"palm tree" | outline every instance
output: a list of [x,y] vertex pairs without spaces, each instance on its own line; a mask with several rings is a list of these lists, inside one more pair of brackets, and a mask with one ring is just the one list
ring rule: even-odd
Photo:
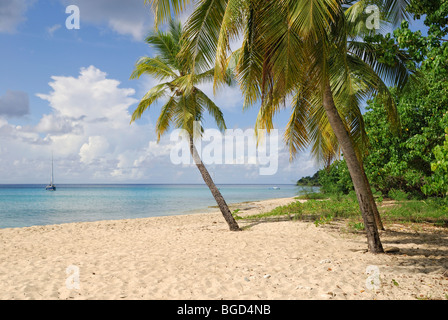
[[[187,60],[180,58],[178,54],[182,46],[182,27],[180,23],[170,21],[168,32],[158,32],[147,37],[146,42],[157,50],[159,54],[155,58],[145,57],[138,59],[130,79],[137,79],[143,74],[151,75],[162,82],[155,86],[147,92],[138,105],[132,116],[131,123],[140,118],[149,107],[157,101],[163,98],[168,98],[166,103],[162,107],[156,126],[156,131],[159,142],[162,135],[168,131],[171,125],[184,130],[189,134],[189,149],[195,163],[201,174],[204,181],[210,190],[218,205],[231,231],[236,231],[240,230],[227,205],[225,200],[209,174],[198,153],[194,143],[194,137],[201,134],[203,130],[201,124],[205,110],[212,116],[220,130],[224,131],[226,127],[223,114],[219,107],[206,95],[196,85],[213,79],[214,70],[212,69],[199,74],[192,73],[192,69]],[[230,84],[231,78],[226,76],[226,81]]]
[[[384,18],[393,20],[403,15],[408,0],[363,0],[359,1],[325,0],[293,0],[277,1],[255,0],[203,0],[198,3],[186,26],[184,54],[189,52],[189,59],[194,60],[201,55],[200,63],[191,63],[196,70],[203,70],[210,64],[215,63],[215,86],[224,79],[224,71],[228,65],[230,52],[230,41],[238,36],[243,36],[242,48],[234,54],[237,61],[236,76],[245,97],[245,108],[261,100],[261,105],[256,125],[261,128],[272,129],[272,116],[286,106],[285,101],[292,98],[292,113],[285,137],[292,155],[301,150],[311,142],[315,154],[329,161],[340,148],[346,161],[352,178],[365,225],[369,250],[374,253],[384,252],[377,228],[381,225],[377,208],[362,165],[362,142],[366,140],[361,113],[359,107],[360,97],[375,93],[382,96],[391,121],[398,122],[395,106],[383,78],[402,88],[411,75],[406,64],[406,55],[401,52],[395,56],[394,64],[380,63],[377,47],[361,42],[358,38],[370,32],[364,26],[366,19],[364,9],[367,4],[377,4],[382,10]],[[182,10],[189,0],[150,0],[160,23],[170,12],[169,2],[175,10]]]
[[[274,32],[271,27],[259,31],[259,38],[252,38],[254,48],[260,47],[258,55],[264,57],[263,68],[256,78],[262,79],[258,84],[259,89],[251,87],[252,92],[261,92],[262,102],[257,123],[259,127],[272,128],[272,115],[278,111],[288,95],[293,95],[292,115],[286,131],[285,139],[292,155],[312,142],[314,154],[328,162],[340,149],[347,163],[363,217],[367,236],[369,251],[376,253],[384,252],[377,228],[384,228],[362,163],[363,151],[366,145],[366,136],[360,106],[360,101],[370,95],[377,94],[382,97],[390,120],[398,126],[399,122],[394,101],[382,77],[388,79],[400,88],[404,87],[413,74],[413,69],[408,68],[409,56],[404,52],[398,50],[391,64],[378,63],[381,51],[377,45],[361,42],[359,37],[371,32],[358,26],[366,21],[359,7],[363,1],[358,1],[350,6],[331,9],[336,13],[321,30],[307,32],[291,31],[296,7],[284,7],[276,20],[278,26]],[[271,18],[282,9],[268,4],[257,25],[268,25],[265,20]],[[311,11],[306,8],[311,1],[301,6],[299,11],[306,19]],[[295,72],[291,74],[288,70],[295,67]],[[243,69],[237,74],[245,74]],[[300,58],[295,57],[299,51]]]

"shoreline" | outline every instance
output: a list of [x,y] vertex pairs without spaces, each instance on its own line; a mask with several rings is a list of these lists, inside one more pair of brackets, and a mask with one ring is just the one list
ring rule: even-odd
[[[0,215],[0,229],[11,228],[17,228],[46,225],[107,220],[114,220],[177,215],[195,214],[199,212],[212,212],[218,210],[216,203],[207,187],[202,185],[191,185],[192,191],[185,189],[179,185],[169,185],[162,187],[136,187],[135,194],[129,185],[115,184],[105,188],[102,186],[93,192],[81,185],[82,192],[78,192],[75,188],[60,188],[61,192],[50,193],[41,188],[25,188],[25,191],[16,191],[11,188],[4,192],[0,192],[1,204],[6,200],[6,208]],[[248,187],[242,187],[238,185],[244,192],[240,194],[239,189],[231,186],[222,188],[228,188],[226,200],[231,207],[248,200],[259,201],[281,197],[294,197],[301,192],[293,187],[282,187],[281,192],[275,191],[269,191],[266,184],[256,188]],[[30,197],[36,196],[37,202],[13,200],[22,198],[22,193]],[[96,194],[100,196],[98,201],[91,201]],[[196,202],[195,195],[195,190],[199,190],[199,195]],[[121,193],[123,189],[123,194],[116,198],[112,195]],[[16,196],[10,202],[8,197],[12,195]],[[176,197],[177,190],[181,190],[179,197]],[[109,190],[115,190],[109,194]],[[101,192],[107,192],[104,196]]]
[[[103,219],[91,221],[66,222],[62,223],[36,225],[20,227],[14,227],[0,228],[0,233],[2,230],[15,229],[23,229],[39,227],[48,227],[73,224],[84,223],[110,222],[119,221],[124,221],[145,219],[160,218],[178,216],[185,216],[203,214],[214,214],[221,213],[218,206],[212,205],[214,206],[210,206],[193,209],[183,212],[178,212],[173,214],[156,216],[142,217],[138,218],[118,219]],[[231,211],[235,210],[245,205],[246,208],[240,211],[240,213],[246,210],[258,208],[258,203],[260,203],[262,208],[271,209],[275,208],[277,203],[281,203],[278,205],[285,205],[296,200],[297,195],[293,197],[279,198],[272,198],[261,200],[246,201],[233,203],[228,203],[228,206]],[[247,208],[248,204],[252,204],[254,207]],[[252,213],[253,209],[247,212]]]
[[[267,300],[288,299],[298,300],[323,299],[363,300],[368,299],[400,300],[422,298],[445,299],[448,292],[448,277],[443,273],[448,267],[445,249],[448,244],[448,235],[394,231],[383,232],[381,236],[386,247],[394,246],[401,250],[398,254],[373,255],[365,252],[366,240],[363,234],[344,233],[332,228],[317,228],[313,223],[298,221],[237,221],[245,231],[230,232],[220,212],[214,212],[120,220],[109,220],[17,228],[0,229],[0,299],[75,299],[79,300],[92,299],[210,300],[221,299]],[[240,213],[258,213],[294,201],[293,197],[241,203]]]

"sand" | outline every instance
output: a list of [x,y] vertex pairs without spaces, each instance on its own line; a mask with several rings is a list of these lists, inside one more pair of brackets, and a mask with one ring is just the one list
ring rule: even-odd
[[[219,212],[126,220],[77,223],[0,230],[0,299],[180,299],[185,300],[210,299],[295,299],[345,299],[349,300],[370,299],[448,299],[448,261],[447,257],[448,233],[442,230],[415,229],[399,225],[388,226],[381,236],[385,248],[398,247],[398,253],[376,255],[364,252],[367,247],[365,235],[348,232],[336,226],[316,227],[312,222],[294,221],[278,221],[238,222],[246,228],[240,232],[230,232]],[[240,215],[263,211],[291,202],[294,198],[287,198],[240,204]]]

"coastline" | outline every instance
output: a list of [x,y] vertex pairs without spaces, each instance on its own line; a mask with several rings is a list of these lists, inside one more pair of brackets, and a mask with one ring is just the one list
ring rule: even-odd
[[[44,225],[105,220],[113,220],[128,219],[185,214],[191,214],[201,212],[212,212],[217,210],[216,203],[206,185],[177,185],[169,184],[161,186],[153,184],[136,185],[115,184],[111,185],[58,185],[58,191],[54,193],[46,191],[42,186],[34,185],[25,185],[18,187],[0,186],[0,218],[0,229],[9,228],[17,228]],[[268,185],[222,185],[221,188],[227,202],[231,206],[237,203],[249,200],[255,201],[283,197],[293,197],[302,191],[295,186],[286,185],[279,190],[271,191]]]
[[[448,279],[443,273],[448,267],[445,251],[448,237],[429,233],[382,232],[383,242],[388,246],[400,247],[399,254],[374,255],[365,252],[366,242],[363,234],[345,233],[333,228],[318,228],[312,223],[300,221],[238,221],[245,231],[230,232],[220,212],[210,212],[135,219],[86,222],[20,228],[0,229],[0,299],[180,299],[184,300],[209,299],[290,299],[294,300],[313,299],[395,299],[399,300],[421,298],[446,299]],[[239,214],[259,213],[292,202],[294,197],[239,203]]]

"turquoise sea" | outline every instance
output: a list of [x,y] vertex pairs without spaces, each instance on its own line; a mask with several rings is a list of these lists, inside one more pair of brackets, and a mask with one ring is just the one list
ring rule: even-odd
[[[46,191],[44,185],[0,185],[0,228],[10,228],[89,221],[141,218],[159,216],[188,214],[210,210],[210,206],[217,206],[209,190],[205,185],[66,185],[57,185],[57,191]],[[228,204],[242,202],[295,196],[310,191],[310,188],[304,188],[291,185],[277,185],[281,189],[273,190],[271,185],[219,185],[220,190]]]

